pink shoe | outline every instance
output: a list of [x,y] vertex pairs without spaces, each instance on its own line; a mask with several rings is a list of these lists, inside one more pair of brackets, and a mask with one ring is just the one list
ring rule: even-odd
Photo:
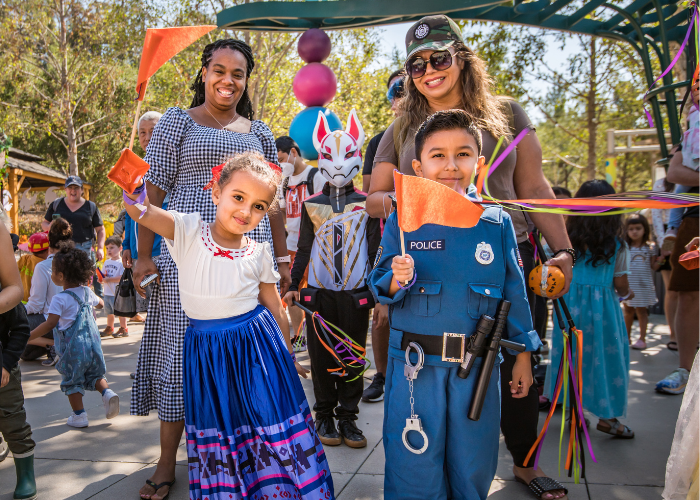
[[643,340],[639,339],[631,346],[634,349],[639,350],[643,350],[647,348],[647,344]]

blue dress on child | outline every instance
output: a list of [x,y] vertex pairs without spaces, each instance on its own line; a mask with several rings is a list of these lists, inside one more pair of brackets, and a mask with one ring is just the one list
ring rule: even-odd
[[[613,278],[627,274],[629,254],[626,244],[619,241],[614,258],[608,263],[604,263],[595,267],[587,261],[591,255],[588,251],[579,259],[573,269],[573,278],[569,292],[564,297],[576,326],[583,332],[583,364],[582,368],[583,386],[582,404],[584,408],[600,418],[626,417],[629,376],[629,345],[626,328],[618,298],[613,286]],[[555,326],[550,354],[551,364],[546,374],[544,393],[551,401],[555,387],[557,371],[560,363],[563,349],[563,335]],[[559,403],[563,401],[563,394],[560,394]]]
[[74,322],[64,331],[59,330],[56,339],[56,352],[60,357],[55,367],[63,377],[60,388],[67,395],[78,393],[84,394],[86,390],[95,390],[95,382],[105,378],[106,369],[99,332],[92,311],[92,307],[87,303],[90,290],[85,286],[83,301],[74,293],[68,290],[61,292],[71,296],[79,303],[79,312]]
[[243,249],[220,248],[212,239],[209,224],[202,222],[198,214],[182,214],[171,211],[175,222],[174,240],[164,240],[177,267],[182,307],[190,320],[184,338],[183,375],[190,500],[267,500],[282,499],[329,500],[334,498],[333,484],[323,448],[318,438],[303,389],[280,328],[270,311],[258,303],[259,283],[275,283],[280,277],[274,270],[269,243],[260,244],[248,237]]

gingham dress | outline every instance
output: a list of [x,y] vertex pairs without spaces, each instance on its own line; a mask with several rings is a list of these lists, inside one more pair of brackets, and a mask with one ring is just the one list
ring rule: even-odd
[[[202,189],[211,179],[211,168],[222,163],[235,154],[247,151],[258,151],[270,162],[277,164],[276,146],[270,129],[261,121],[252,121],[250,133],[237,133],[198,125],[183,109],[169,108],[155,127],[144,160],[151,166],[145,179],[172,195],[168,209],[184,213],[198,212],[204,222],[214,223],[216,208],[211,199],[211,193]],[[189,322],[180,304],[177,269],[163,241],[161,255],[157,261],[161,282],[152,290],[131,396],[131,415],[144,416],[157,409],[160,420],[171,422],[184,420],[183,377],[183,344],[185,332]],[[265,215],[259,226],[247,235],[261,243],[267,241],[274,249],[269,220]]]

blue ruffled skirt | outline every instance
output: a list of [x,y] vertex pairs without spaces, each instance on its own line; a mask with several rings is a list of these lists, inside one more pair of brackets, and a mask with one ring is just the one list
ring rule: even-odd
[[190,499],[228,500],[235,499],[334,499],[332,479],[323,448],[317,436],[304,392],[280,330],[273,316],[265,307],[259,305],[252,311],[232,318],[212,320],[191,320],[184,339],[184,389]]

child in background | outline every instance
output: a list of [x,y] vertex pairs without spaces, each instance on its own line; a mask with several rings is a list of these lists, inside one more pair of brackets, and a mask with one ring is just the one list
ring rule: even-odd
[[[629,380],[629,343],[618,296],[625,300],[633,299],[634,295],[628,284],[629,252],[626,242],[621,238],[621,219],[619,215],[585,217],[568,217],[566,221],[567,231],[577,255],[577,263],[573,270],[573,277],[570,289],[565,298],[575,324],[583,331],[583,408],[599,417],[598,430],[621,438],[634,438],[634,432],[619,421],[617,417],[625,417],[627,408],[627,392]],[[556,382],[556,368],[560,363],[563,347],[563,335],[553,335],[549,369],[547,370],[544,393],[551,401]],[[592,180],[582,184],[575,197],[579,198],[615,194],[614,187],[602,180]],[[556,403],[561,403],[564,398],[562,393]]]
[[47,258],[49,253],[49,242],[47,233],[39,232],[31,235],[28,242],[28,248],[30,253],[21,256],[17,262],[24,289],[23,303],[27,303],[29,299],[33,274],[36,266]]
[[122,243],[121,238],[114,236],[110,236],[105,242],[105,248],[107,255],[107,259],[104,264],[102,269],[104,288],[104,306],[107,317],[107,327],[101,332],[101,337],[106,337],[110,335],[116,338],[129,336],[126,317],[119,317],[120,328],[115,332],[113,327],[115,319],[114,310],[114,306],[117,286],[124,272],[124,268],[121,257]]
[[105,378],[106,368],[101,345],[99,332],[92,313],[92,307],[103,308],[103,301],[92,292],[85,284],[89,282],[94,272],[92,261],[86,253],[74,247],[71,241],[61,244],[58,252],[53,256],[52,279],[55,284],[63,288],[63,292],[57,294],[52,298],[47,320],[32,331],[30,337],[30,342],[43,342],[42,336],[58,325],[58,333],[54,339],[59,360],[56,364],[56,368],[62,375],[61,390],[67,395],[73,411],[67,421],[67,425],[74,427],[88,427],[88,417],[83,404],[83,396],[86,390],[95,390],[101,393],[107,419],[115,418],[119,413],[119,397],[109,387]]
[[629,247],[630,255],[630,273],[628,277],[630,289],[634,292],[634,297],[623,302],[625,320],[629,342],[631,343],[631,331],[636,312],[639,323],[640,337],[631,347],[638,350],[647,349],[646,338],[648,318],[648,307],[655,304],[657,300],[652,271],[656,271],[660,267],[663,257],[657,257],[655,246],[650,241],[650,227],[645,217],[641,215],[633,215],[625,221],[624,238]]
[[[222,166],[212,169],[212,200],[217,207],[214,223],[203,222],[198,213],[167,212],[149,203],[143,183],[132,195],[124,194],[128,212],[139,224],[161,235],[177,267],[181,304],[190,321],[184,340],[183,384],[189,476],[190,499],[213,498],[267,498],[334,499],[332,479],[322,446],[315,432],[307,401],[297,374],[309,373],[295,361],[289,337],[289,325],[276,285],[280,277],[275,270],[269,242],[259,243],[244,235],[256,227],[274,203],[280,178],[260,154],[248,152],[236,156]],[[171,486],[175,480],[152,487]]]

